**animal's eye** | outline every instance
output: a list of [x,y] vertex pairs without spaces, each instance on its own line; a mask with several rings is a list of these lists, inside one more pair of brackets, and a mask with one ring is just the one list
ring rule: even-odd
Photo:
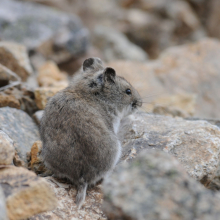
[[128,89],[126,90],[126,94],[131,95],[131,91],[132,90]]

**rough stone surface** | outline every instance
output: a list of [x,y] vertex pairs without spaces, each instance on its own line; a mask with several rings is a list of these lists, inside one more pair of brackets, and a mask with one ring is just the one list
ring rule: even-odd
[[120,130],[119,135],[121,138],[123,145],[123,149],[122,160],[129,160],[136,156],[142,149],[159,149],[175,156],[179,160],[190,176],[207,186],[214,177],[218,168],[220,152],[220,129],[216,126],[212,125],[205,121],[188,121],[181,118],[174,118],[147,114],[143,112],[138,112],[130,116],[123,121]]
[[7,210],[9,219],[17,220],[24,219],[30,217],[35,214],[54,209],[56,206],[56,199],[53,191],[47,182],[43,179],[38,177],[33,172],[21,167],[7,166],[0,168],[0,184],[3,189],[6,199]]
[[20,158],[25,162],[26,162],[26,153],[30,151],[32,146],[34,142],[40,139],[39,132],[37,127],[33,120],[24,112],[23,111],[8,107],[2,107],[4,108],[0,108],[0,130],[1,130],[7,134],[14,142],[14,146],[17,153]]
[[23,81],[25,81],[32,72],[32,71],[28,57],[26,50],[27,49],[23,46],[18,44],[6,42],[0,42],[0,63],[5,66],[9,69],[17,74],[22,80]]
[[7,209],[6,210],[5,198],[4,193],[2,189],[2,187],[0,187],[0,211],[1,215],[0,216],[0,220],[8,220]]
[[52,211],[50,211],[40,214],[34,216],[30,218],[30,220],[53,219],[59,220],[66,219],[77,220],[75,219],[96,220],[105,220],[106,218],[101,209],[102,199],[103,196],[101,190],[101,186],[97,186],[94,188],[87,191],[87,195],[85,201],[85,202],[80,210],[78,210],[76,204],[75,205],[76,190],[70,185],[66,183],[63,183],[51,177],[47,177],[46,179],[54,191],[58,202],[57,208]]
[[51,61],[48,61],[42,65],[38,70],[38,84],[43,87],[54,87],[58,86],[58,87],[62,86],[66,87],[68,86],[67,75],[61,72],[55,63]]
[[194,180],[187,175],[176,159],[165,153],[155,150],[148,150],[138,157],[131,163],[124,163],[119,166],[109,179],[107,179],[103,187],[104,193],[104,210],[107,215],[108,219],[118,219],[141,220],[149,219],[154,220],[182,220],[195,219],[206,220],[210,219],[215,220],[219,219],[220,209],[219,200],[220,202],[220,194],[214,194],[210,191],[206,189],[199,183]]
[[94,44],[102,51],[104,55],[104,59],[109,62],[109,61],[121,59],[122,60],[145,61],[147,60],[147,54],[140,48],[128,40],[126,36],[125,36],[121,33],[111,28],[104,27],[100,26],[99,26],[95,28],[94,33]]
[[4,132],[0,130],[0,165],[9,165],[13,163],[13,159],[15,152],[14,145],[12,139]]
[[39,50],[47,58],[56,60],[58,62],[62,62],[73,56],[77,57],[87,50],[88,42],[88,31],[83,27],[79,18],[73,15],[67,15],[51,8],[31,3],[14,1],[12,0],[0,0],[0,23],[5,25],[0,26],[0,38],[4,40],[13,41],[23,44],[30,50]]
[[47,101],[59,91],[65,88],[66,88],[65,84],[64,86],[56,87],[42,87],[35,89],[35,100],[38,108],[42,110],[45,108]]

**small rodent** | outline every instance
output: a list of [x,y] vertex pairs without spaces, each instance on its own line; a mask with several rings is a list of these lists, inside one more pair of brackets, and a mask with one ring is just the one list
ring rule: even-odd
[[121,145],[118,139],[117,134],[121,119],[133,112],[142,105],[141,98],[138,92],[123,77],[117,76],[114,69],[108,67],[104,68],[102,62],[99,58],[89,58],[84,61],[81,73],[75,76],[70,86],[59,92],[48,101],[41,122],[40,131],[43,147],[41,155],[46,167],[52,171],[57,177],[69,179],[77,188],[76,205],[80,208],[85,199],[87,187],[95,184],[106,177],[113,169],[120,158],[121,154]]

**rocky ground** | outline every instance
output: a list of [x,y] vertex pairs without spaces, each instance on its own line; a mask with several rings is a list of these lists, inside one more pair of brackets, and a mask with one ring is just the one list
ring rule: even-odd
[[[154,0],[87,0],[83,1],[77,0],[0,0],[0,220],[23,220],[62,219],[71,220],[82,219],[91,220],[117,219],[186,220],[191,219],[218,220],[220,213],[220,96],[220,55],[219,0],[204,1],[184,0]],[[138,112],[122,120],[118,135],[123,147],[121,159],[111,177],[102,184],[88,191],[85,202],[79,211],[75,204],[76,189],[70,183],[51,177],[52,173],[46,169],[40,158],[42,146],[39,134],[39,125],[47,101],[60,90],[68,86],[72,77],[79,69],[85,58],[94,56],[102,58],[106,65],[115,69],[118,75],[125,77],[140,92],[144,105]]]

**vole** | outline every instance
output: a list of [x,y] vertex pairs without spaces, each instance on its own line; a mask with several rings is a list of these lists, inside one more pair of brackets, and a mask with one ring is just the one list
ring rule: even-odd
[[56,176],[69,179],[77,188],[76,205],[80,208],[85,199],[87,187],[95,184],[106,177],[113,169],[119,160],[121,155],[121,145],[118,139],[117,134],[121,119],[133,112],[142,105],[141,98],[138,92],[123,77],[117,76],[115,70],[109,67],[105,68],[99,58],[89,58],[84,61],[81,73],[74,77],[70,86],[59,92],[48,101],[40,125],[40,132],[43,145],[41,156],[47,168],[54,172]]

